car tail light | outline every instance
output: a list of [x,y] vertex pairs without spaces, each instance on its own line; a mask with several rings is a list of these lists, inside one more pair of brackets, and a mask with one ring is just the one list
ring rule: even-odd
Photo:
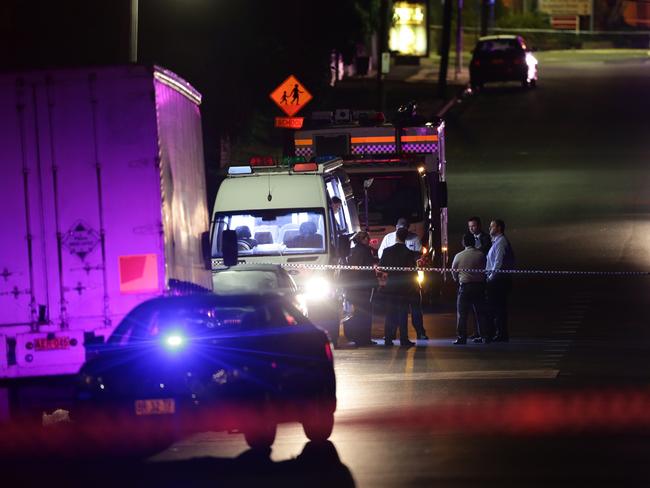
[[325,354],[327,358],[329,361],[333,361],[333,356],[331,346],[329,341],[328,341],[326,342],[325,343]]

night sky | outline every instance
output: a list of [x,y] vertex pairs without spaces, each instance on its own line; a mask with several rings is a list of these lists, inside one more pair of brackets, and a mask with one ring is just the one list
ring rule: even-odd
[[[281,138],[272,128],[274,116],[280,115],[267,95],[290,74],[295,74],[322,101],[321,94],[328,90],[328,59],[330,50],[335,46],[348,57],[358,40],[368,39],[369,19],[362,14],[371,10],[372,0],[332,0],[327,2],[244,0],[139,0],[139,63],[161,65],[177,73],[194,85],[204,96],[202,110],[204,125],[205,155],[209,172],[218,166],[221,135],[227,134],[234,142],[249,146],[258,143],[268,146],[281,145]],[[79,0],[3,0],[0,4],[0,71],[128,63],[129,58],[130,0],[83,1]]]

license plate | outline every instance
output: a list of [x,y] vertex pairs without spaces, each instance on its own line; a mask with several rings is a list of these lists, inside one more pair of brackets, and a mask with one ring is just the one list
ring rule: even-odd
[[59,336],[61,337],[50,338],[52,339],[42,338],[36,339],[34,342],[35,351],[65,350],[70,348],[70,338],[67,336]]
[[136,415],[156,415],[175,414],[175,399],[148,399],[146,400],[135,400],[135,411]]

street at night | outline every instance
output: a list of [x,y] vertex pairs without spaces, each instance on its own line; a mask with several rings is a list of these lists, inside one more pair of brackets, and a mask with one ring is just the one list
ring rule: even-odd
[[[641,486],[650,482],[650,316],[650,174],[648,170],[650,95],[650,52],[646,49],[535,49],[538,73],[536,87],[522,87],[520,82],[496,82],[472,90],[466,66],[454,80],[451,67],[445,97],[439,96],[438,56],[412,65],[394,66],[384,81],[384,103],[416,99],[423,117],[443,116],[445,136],[449,262],[431,265],[448,268],[455,254],[461,251],[469,217],[479,215],[487,232],[491,220],[502,219],[517,260],[509,302],[509,341],[457,344],[456,285],[447,271],[440,289],[430,293],[424,305],[425,339],[417,339],[409,318],[409,335],[414,347],[384,347],[384,309],[376,304],[372,321],[373,346],[359,347],[343,335],[332,349],[322,331],[330,361],[333,354],[337,402],[332,433],[328,440],[308,440],[299,422],[280,423],[271,449],[251,449],[239,429],[199,431],[143,457],[108,454],[75,457],[66,451],[66,424],[41,427],[30,442],[25,435],[0,436],[0,484],[8,486],[141,486],[154,487],[281,486],[373,487],[567,486]],[[251,213],[245,222],[271,234],[273,219],[290,218],[260,212],[261,216],[219,200],[215,174],[223,181],[228,162],[214,163],[217,153],[225,154],[224,136],[218,144],[204,128],[223,134],[212,87],[204,91],[203,114],[207,188],[202,180],[196,194],[206,192],[212,232],[233,208]],[[315,106],[336,109],[358,100],[374,104],[374,78],[342,80],[309,103]],[[280,177],[272,186],[270,176],[264,180],[264,200],[279,202]],[[287,136],[274,134],[258,142],[260,154],[271,145],[287,147]],[[242,141],[237,157],[256,151],[253,135]],[[158,124],[156,136],[164,160],[166,128]],[[197,81],[179,71],[200,92],[209,77]],[[289,257],[288,272],[308,260]],[[201,105],[190,85],[183,96]],[[207,224],[208,217],[197,211],[186,214]],[[211,257],[226,265],[226,251],[216,257],[214,242]],[[184,247],[186,235],[181,232],[172,246]],[[427,271],[424,282],[440,277],[439,271]],[[150,40],[142,44],[148,57],[154,51]],[[7,300],[24,292],[0,291]],[[9,419],[0,429],[17,433]],[[10,412],[0,403],[0,422]],[[110,414],[101,427],[111,431]],[[4,280],[12,279],[3,260]],[[439,11],[444,2],[428,2]],[[250,250],[239,247],[239,260]],[[0,385],[10,389],[11,378]],[[0,402],[12,397],[2,392]],[[269,81],[269,93],[278,85]],[[363,229],[363,211],[357,217]],[[265,114],[260,120],[273,124]]]

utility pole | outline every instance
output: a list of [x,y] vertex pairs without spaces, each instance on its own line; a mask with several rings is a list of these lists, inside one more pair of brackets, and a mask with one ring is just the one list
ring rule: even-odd
[[138,53],[138,0],[131,0],[130,5],[131,14],[130,17],[130,31],[129,62],[133,63],[137,63]]
[[490,15],[490,0],[481,0],[481,19],[480,36],[486,36],[488,32],[488,23]]
[[377,85],[377,111],[382,112],[384,111],[384,97],[383,74],[383,61],[382,63],[383,54],[387,49],[387,27],[388,5],[388,0],[381,0],[379,12],[379,28],[377,44],[377,71],[376,75]]
[[463,4],[463,0],[457,0],[457,13],[456,36],[456,54],[455,77],[456,81],[459,77],[462,69],[462,61],[463,39],[463,23],[462,16]]
[[452,0],[444,0],[443,9],[443,25],[441,51],[441,57],[439,73],[438,88],[438,93],[439,97],[444,98],[446,95],[448,63],[449,59],[450,41],[451,30],[452,10]]

